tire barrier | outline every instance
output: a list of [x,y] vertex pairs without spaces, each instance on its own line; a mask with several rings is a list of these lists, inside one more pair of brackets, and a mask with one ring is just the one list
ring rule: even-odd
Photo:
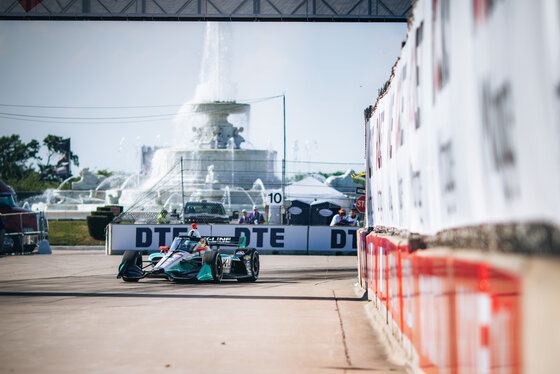
[[521,277],[514,272],[501,269],[482,261],[438,254],[436,250],[411,252],[407,241],[382,236],[360,230],[358,241],[358,264],[359,282],[368,292],[368,298],[375,306],[376,312],[380,314],[394,340],[400,345],[412,363],[426,373],[491,373],[495,372],[516,374],[522,372],[521,331]]

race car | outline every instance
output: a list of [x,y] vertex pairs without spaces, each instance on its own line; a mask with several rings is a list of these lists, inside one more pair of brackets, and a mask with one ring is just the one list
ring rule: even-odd
[[[260,268],[259,253],[255,248],[245,248],[245,237],[235,237],[213,236],[203,237],[189,233],[189,235],[181,235],[175,238],[170,247],[160,247],[160,252],[149,254],[148,261],[144,261],[141,252],[133,250],[125,250],[118,272],[117,278],[121,278],[126,282],[136,282],[144,278],[164,278],[174,281],[184,281],[191,280],[219,282],[224,278],[235,279],[239,281],[255,282],[258,278]],[[233,254],[225,254],[220,252],[220,247],[234,247]]]

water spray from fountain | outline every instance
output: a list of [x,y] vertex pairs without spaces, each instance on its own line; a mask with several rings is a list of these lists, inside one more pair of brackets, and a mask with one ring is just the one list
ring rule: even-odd
[[[193,102],[185,103],[177,114],[175,120],[176,130],[175,145],[171,148],[164,148],[156,151],[152,160],[151,174],[140,190],[149,191],[153,198],[147,200],[145,195],[132,191],[123,191],[121,201],[131,205],[130,212],[146,202],[161,203],[167,210],[183,208],[172,196],[184,193],[185,200],[202,200],[223,202],[229,209],[239,210],[257,204],[264,205],[266,188],[278,188],[280,182],[275,173],[276,151],[246,148],[247,129],[249,125],[250,104],[235,102],[236,86],[231,80],[231,67],[233,58],[231,25],[224,23],[208,23],[207,27],[200,81],[196,89]],[[155,206],[149,210],[157,210]]]

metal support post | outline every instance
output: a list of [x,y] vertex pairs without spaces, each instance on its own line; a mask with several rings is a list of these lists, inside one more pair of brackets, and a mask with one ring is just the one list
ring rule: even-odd
[[282,171],[282,198],[281,219],[281,223],[285,225],[286,199],[285,193],[286,175],[286,112],[285,97],[285,93],[282,94],[283,102],[283,148]]
[[182,200],[181,211],[180,215],[182,213],[185,205],[184,200],[184,189],[183,172],[183,158],[182,155],[180,159],[181,169],[181,182]]

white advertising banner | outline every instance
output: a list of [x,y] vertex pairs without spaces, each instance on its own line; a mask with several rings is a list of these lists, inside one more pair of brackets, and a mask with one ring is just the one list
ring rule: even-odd
[[[352,254],[356,253],[357,228],[320,226],[241,225],[198,225],[198,230],[202,236],[243,236],[247,238],[246,246],[256,248],[264,253],[323,254]],[[107,254],[118,254],[125,250],[152,251],[158,251],[160,246],[170,246],[174,237],[180,234],[187,234],[190,229],[188,225],[146,225],[124,224],[109,224],[110,234],[106,244],[107,248]]]
[[[120,251],[125,250],[131,250],[154,251],[159,250],[159,246],[170,246],[174,238],[181,234],[187,234],[191,230],[190,225],[143,225],[121,224],[111,224],[109,227],[110,231],[110,243],[108,243],[111,249]],[[198,230],[201,235],[206,236],[212,235],[210,225],[198,225]]]
[[284,226],[262,225],[212,225],[212,235],[219,236],[245,236],[247,239],[246,246],[255,248],[258,250],[272,251],[273,254],[276,251],[280,252],[288,250],[289,252],[307,253],[307,226]]
[[351,228],[347,227],[310,226],[309,227],[309,254],[333,254],[356,253],[357,249],[357,233],[358,227]]
[[438,1],[419,0],[415,5],[413,18],[401,56],[393,69],[388,89],[376,102],[372,115],[367,124],[366,139],[369,176],[367,191],[367,225],[393,227],[423,234],[434,234],[442,230],[470,225],[527,221],[541,221],[560,225],[560,149],[558,145],[560,138],[560,73],[559,65],[560,15],[558,2],[516,0],[499,2],[442,0]]

